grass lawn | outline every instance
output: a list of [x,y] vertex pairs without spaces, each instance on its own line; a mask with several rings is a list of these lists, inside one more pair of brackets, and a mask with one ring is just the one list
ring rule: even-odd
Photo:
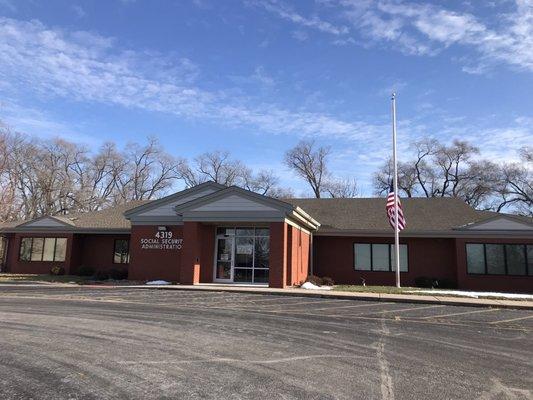
[[483,292],[474,292],[464,291],[465,294],[470,293],[476,294],[473,296],[467,296],[457,293],[453,293],[452,289],[450,293],[439,292],[435,293],[427,292],[431,290],[427,288],[407,287],[397,288],[393,286],[372,286],[350,285],[337,285],[333,287],[333,291],[357,292],[364,293],[375,293],[398,294],[434,296],[440,296],[464,298],[473,298],[499,300],[530,300],[527,298],[511,297],[512,295],[506,297],[504,293],[500,296],[492,294],[484,297]]
[[62,275],[58,276],[46,274],[20,274],[0,273],[0,283],[12,283],[35,282],[76,283],[79,284],[83,283],[89,279],[86,277],[70,275]]
[[[416,291],[421,289],[414,287],[405,287],[397,288],[394,286],[373,286],[351,285],[335,285],[333,288],[334,291],[357,292],[368,293],[378,293],[399,294],[403,294],[407,291]],[[417,294],[415,293],[406,293],[409,294]]]

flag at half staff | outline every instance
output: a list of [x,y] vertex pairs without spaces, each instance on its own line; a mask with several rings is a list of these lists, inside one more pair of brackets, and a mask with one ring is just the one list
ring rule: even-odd
[[403,211],[399,197],[400,196],[395,196],[395,192],[391,190],[387,197],[386,208],[388,218],[391,226],[394,230],[396,225],[395,222],[395,214],[396,216],[395,207],[395,198],[397,198],[398,214],[398,230],[401,231],[405,228],[406,224],[405,217],[404,219]]

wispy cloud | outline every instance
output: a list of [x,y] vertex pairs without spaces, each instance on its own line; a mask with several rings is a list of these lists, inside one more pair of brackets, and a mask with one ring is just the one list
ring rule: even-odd
[[309,34],[305,31],[299,29],[294,31],[291,34],[293,38],[301,42],[302,42],[306,41],[309,37]]
[[[281,134],[320,135],[329,137],[357,139],[365,137],[378,127],[363,122],[343,121],[332,116],[299,110],[290,110],[275,104],[266,104],[235,96],[223,90],[206,90],[197,81],[198,69],[189,59],[178,59],[173,62],[155,54],[120,50],[113,39],[86,32],[66,32],[49,28],[37,21],[26,22],[4,18],[0,18],[0,78],[0,83],[13,93],[22,90],[29,90],[41,97],[58,96],[71,100],[95,102],[173,114],[186,119],[199,119],[234,126],[250,125],[260,132]],[[273,80],[261,66],[254,71],[254,78],[264,85],[273,84]],[[152,60],[146,64],[145,59]]]
[[77,4],[73,4],[71,7],[71,8],[74,13],[78,18],[82,18],[87,15],[86,14],[86,13],[82,6],[81,6]]
[[261,7],[283,19],[304,27],[316,29],[323,32],[335,35],[342,35],[348,33],[349,31],[348,27],[340,24],[339,25],[326,21],[315,15],[316,16],[305,17],[300,14],[287,5],[277,0],[268,0],[260,1],[254,0],[250,0],[246,3],[260,7]]
[[87,135],[82,133],[70,123],[61,121],[57,116],[53,116],[42,110],[21,105],[12,99],[4,99],[0,103],[0,110],[1,122],[8,126],[12,130],[16,132],[24,132],[40,138],[67,137],[73,141],[93,146],[101,144],[100,140],[93,136]]
[[456,44],[474,48],[481,56],[480,64],[484,64],[504,62],[520,69],[533,71],[533,3],[529,0],[517,0],[515,11],[497,17],[505,21],[504,27],[499,30],[490,28],[473,15],[469,13],[452,11],[431,5],[395,3],[387,2],[378,4],[378,9],[381,13],[392,16],[403,29],[413,28],[420,36],[416,40],[420,41],[429,40],[429,46],[438,46],[449,47]]
[[453,46],[459,46],[475,50],[479,56],[474,59],[458,59],[462,64],[462,71],[469,73],[485,73],[498,64],[505,64],[519,70],[533,71],[533,2],[529,0],[514,0],[514,11],[500,12],[492,12],[494,16],[490,26],[470,12],[453,10],[436,5],[398,0],[321,0],[316,3],[327,9],[330,20],[325,21],[316,15],[308,17],[296,12],[282,2],[273,0],[257,1],[253,2],[281,18],[297,25],[337,36],[333,44],[358,44],[366,47],[384,45],[409,55],[434,56]]

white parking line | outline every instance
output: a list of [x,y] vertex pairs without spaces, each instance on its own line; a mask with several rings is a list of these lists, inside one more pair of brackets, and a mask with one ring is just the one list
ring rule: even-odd
[[387,310],[375,312],[381,314],[385,313],[389,313],[402,312],[420,310],[425,309],[436,308],[440,308],[445,306],[443,305],[432,305],[428,306],[422,306],[414,307],[399,309]]
[[334,302],[343,304],[352,300],[343,300],[335,299],[333,300],[327,300],[319,301],[321,300],[309,301],[305,301],[289,303],[286,302],[277,304],[264,304],[244,305],[247,307],[267,307],[284,306],[288,307],[296,305],[318,304],[330,303]]
[[513,318],[512,319],[502,320],[490,322],[490,324],[494,324],[505,323],[511,322],[520,321],[533,318],[533,315],[529,315],[529,316]]
[[464,312],[454,313],[439,315],[434,315],[430,316],[422,317],[422,319],[439,318],[449,317],[456,316],[472,314],[477,313],[482,313],[495,311],[499,311],[499,309],[495,308],[488,308],[490,309],[485,309],[468,311]]
[[393,304],[392,302],[381,302],[377,303],[372,303],[362,304],[350,305],[335,307],[329,307],[313,309],[310,311],[322,311],[333,310],[349,308],[357,308],[364,307],[377,306]]

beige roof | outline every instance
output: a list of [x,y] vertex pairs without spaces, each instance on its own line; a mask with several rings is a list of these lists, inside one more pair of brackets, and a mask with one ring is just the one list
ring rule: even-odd
[[[311,199],[283,199],[288,203],[299,207],[320,223],[319,232],[339,232],[344,231],[379,232],[390,233],[391,229],[385,214],[385,198]],[[485,211],[477,211],[459,199],[453,198],[404,198],[402,203],[407,224],[404,233],[415,232],[445,232],[465,225],[474,223],[504,214]],[[130,221],[124,217],[124,212],[138,206],[148,203],[150,201],[134,201],[125,204],[95,212],[73,214],[56,218],[72,226],[67,229],[92,231],[105,230],[130,230]],[[18,221],[0,224],[0,231],[11,231],[21,224],[30,221]],[[520,217],[525,222],[533,223],[533,219],[526,217]]]
[[[110,229],[117,230],[129,230],[131,226],[130,221],[123,216],[124,212],[130,209],[149,202],[146,200],[140,200],[138,201],[132,201],[125,204],[93,212],[79,213],[75,213],[67,215],[55,216],[53,217],[70,225],[75,229],[98,230],[106,230]],[[0,224],[0,230],[9,230],[29,221],[16,221],[12,222],[7,222]]]
[[[386,198],[364,198],[336,199],[327,198],[325,199],[287,199],[286,201],[299,206],[321,223],[321,230],[333,231],[337,230],[364,231],[382,231],[390,233],[391,229],[385,212]],[[489,214],[475,210],[460,199],[454,198],[406,198],[401,200],[407,224],[405,233],[416,231],[448,231],[461,226],[488,218],[498,213]]]

